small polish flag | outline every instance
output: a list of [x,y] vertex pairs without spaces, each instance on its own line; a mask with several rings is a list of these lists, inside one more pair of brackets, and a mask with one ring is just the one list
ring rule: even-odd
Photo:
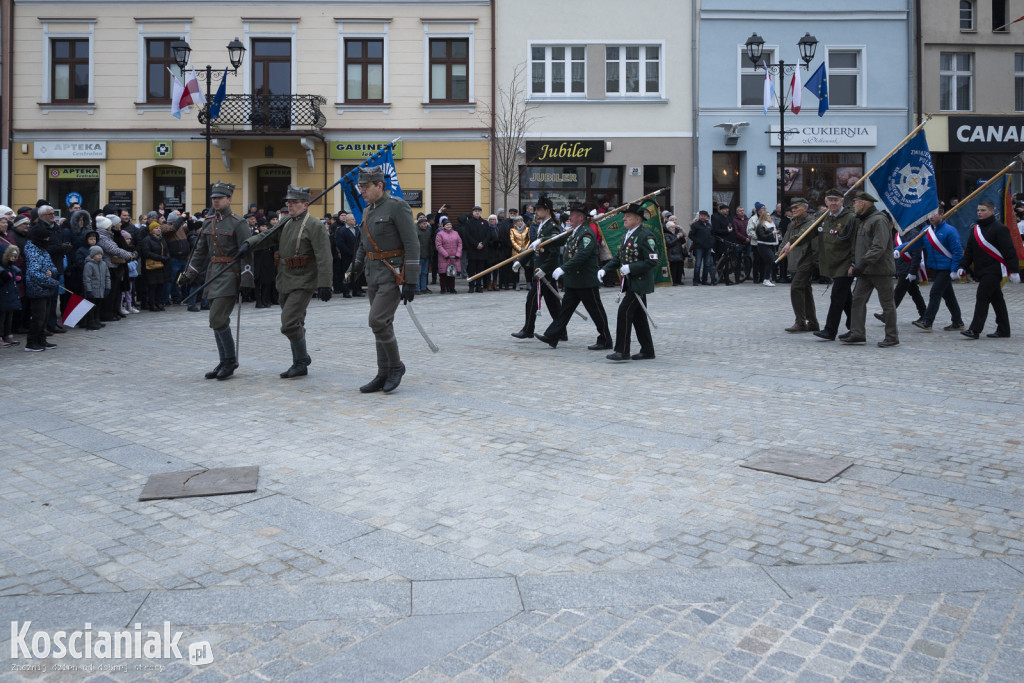
[[791,84],[791,90],[792,96],[791,109],[794,114],[799,114],[802,107],[802,79],[800,73],[800,65],[798,61],[792,77]]
[[192,67],[189,75],[184,84],[184,91],[181,96],[178,104],[181,110],[191,105],[205,105],[206,101],[199,84],[197,76],[194,67]]
[[62,323],[65,326],[73,327],[78,324],[87,313],[94,308],[94,304],[77,295],[72,293],[65,310],[63,314]]

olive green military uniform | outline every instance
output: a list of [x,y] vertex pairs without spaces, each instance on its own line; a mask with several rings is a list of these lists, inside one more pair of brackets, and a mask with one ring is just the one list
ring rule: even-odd
[[[818,259],[818,242],[810,235],[799,244],[791,248],[787,255],[788,272],[793,275],[790,291],[791,303],[795,316],[795,328],[804,327],[800,331],[819,329],[811,284],[812,273]],[[792,221],[782,242],[791,244],[811,226],[815,219],[808,213],[799,221]]]
[[826,212],[818,239],[818,267],[821,275],[832,279],[830,303],[824,326],[824,338],[834,339],[844,311],[849,321],[851,306],[851,290],[853,278],[848,276],[848,270],[853,264],[854,230],[855,215],[853,211],[844,207],[835,217]]
[[403,278],[403,283],[416,284],[419,274],[419,241],[411,210],[406,202],[389,194],[364,209],[359,245],[354,260],[355,268],[364,268],[370,307],[368,323],[375,336],[378,368],[378,376],[388,374],[389,369],[400,368],[404,371],[393,326],[394,317],[402,295],[401,288],[396,278],[396,272]]
[[599,269],[598,254],[599,248],[597,236],[593,226],[585,222],[575,229],[566,241],[565,252],[566,259],[561,266],[565,291],[558,316],[539,338],[555,348],[577,306],[582,303],[593,321],[599,334],[596,344],[589,348],[612,348],[612,339],[605,310],[600,299],[597,273]]
[[640,302],[646,306],[646,295],[654,291],[655,273],[658,266],[657,242],[652,234],[642,224],[624,238],[615,257],[604,265],[605,270],[617,269],[628,264],[629,272],[623,278],[623,288],[625,294],[618,308],[614,352],[629,357],[631,336],[631,330],[635,329],[641,355],[646,358],[654,358],[653,341],[648,320]]
[[858,215],[854,223],[855,237],[853,260],[854,274],[857,278],[852,297],[850,339],[865,339],[865,330],[867,303],[873,289],[877,294],[885,326],[885,342],[898,342],[898,333],[894,289],[895,264],[892,254],[892,230],[890,222],[872,205],[863,215]]

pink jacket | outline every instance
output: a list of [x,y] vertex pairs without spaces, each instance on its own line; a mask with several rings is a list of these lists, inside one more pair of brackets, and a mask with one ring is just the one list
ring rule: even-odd
[[460,263],[462,250],[462,242],[460,236],[454,229],[450,230],[443,229],[438,232],[435,240],[435,244],[438,255],[438,272],[443,274],[448,265],[454,265],[457,272],[461,271]]

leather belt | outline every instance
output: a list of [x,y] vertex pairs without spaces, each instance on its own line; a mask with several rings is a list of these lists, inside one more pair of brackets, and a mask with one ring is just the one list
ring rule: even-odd
[[403,249],[399,249],[397,250],[374,252],[366,252],[366,257],[371,260],[381,260],[405,255]]
[[232,256],[212,256],[209,260],[213,263],[225,263],[234,261],[236,259]]

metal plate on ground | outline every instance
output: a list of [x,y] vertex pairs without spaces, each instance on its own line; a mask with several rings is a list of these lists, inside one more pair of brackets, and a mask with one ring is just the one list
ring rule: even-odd
[[255,492],[257,489],[259,466],[244,466],[242,467],[222,468],[154,474],[150,476],[138,500],[141,501],[187,497],[200,497]]
[[855,460],[841,457],[825,457],[803,453],[773,453],[758,456],[740,464],[744,468],[773,473],[816,482],[827,482],[853,465]]

